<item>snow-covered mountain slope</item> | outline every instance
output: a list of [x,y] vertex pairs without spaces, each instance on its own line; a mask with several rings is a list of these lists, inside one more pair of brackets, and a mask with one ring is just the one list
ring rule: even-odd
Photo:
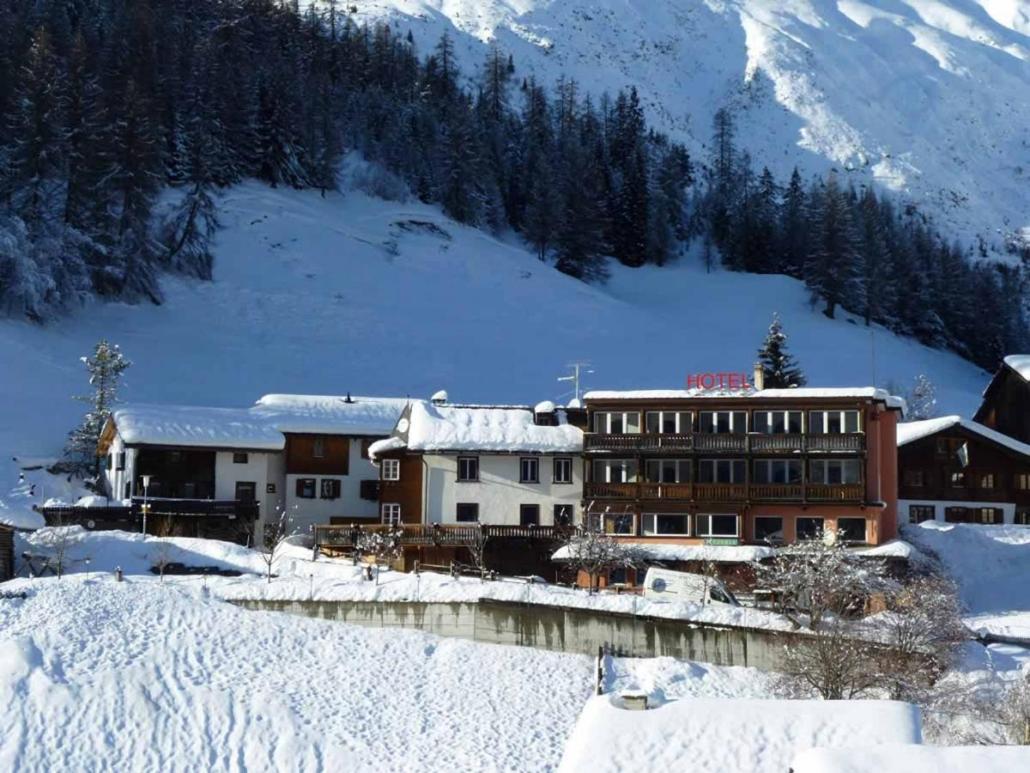
[[569,361],[585,359],[594,364],[585,386],[598,388],[681,387],[688,372],[749,371],[774,311],[781,312],[790,343],[813,385],[909,384],[917,373],[926,373],[937,383],[942,411],[971,413],[988,376],[956,356],[842,319],[832,322],[810,308],[803,285],[786,277],[704,272],[693,258],[669,267],[632,270],[616,266],[607,286],[589,286],[555,271],[522,248],[450,221],[431,206],[382,202],[357,193],[320,195],[246,183],[223,194],[213,283],[166,279],[164,306],[95,303],[74,316],[46,327],[11,321],[0,321],[0,501],[11,455],[54,455],[84,408],[69,398],[88,389],[80,359],[101,336],[118,342],[134,364],[125,375],[122,399],[135,402],[185,402],[244,407],[268,392],[345,393],[426,397],[444,387],[455,401],[534,402],[543,398],[568,399],[557,380]]
[[737,113],[741,142],[758,166],[765,164],[784,180],[796,163],[803,171],[845,170],[856,185],[871,181],[901,194],[934,217],[945,231],[968,240],[979,234],[995,249],[1020,229],[1030,244],[1030,5],[1024,0],[607,0],[370,0],[355,3],[358,20],[394,19],[401,30],[410,28],[421,51],[431,50],[444,30],[451,30],[465,68],[473,73],[483,59],[485,41],[493,39],[514,55],[521,75],[532,73],[550,84],[561,75],[575,78],[592,94],[635,84],[655,124],[687,143],[695,157],[705,157],[714,111],[727,105]]

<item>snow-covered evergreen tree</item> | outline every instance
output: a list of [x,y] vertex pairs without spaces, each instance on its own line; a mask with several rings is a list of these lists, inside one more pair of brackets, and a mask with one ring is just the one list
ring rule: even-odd
[[778,314],[774,314],[768,333],[758,353],[758,360],[762,367],[764,386],[768,388],[786,388],[802,386],[807,382],[801,369],[787,349],[787,336],[783,331],[782,323]]
[[906,420],[917,421],[937,417],[936,398],[936,387],[924,373],[915,377],[913,385],[905,397],[907,405]]
[[100,459],[97,455],[97,448],[104,425],[117,399],[121,376],[131,363],[121,352],[119,346],[102,339],[95,346],[91,355],[80,358],[87,370],[92,390],[90,394],[74,398],[87,404],[88,409],[80,425],[70,433],[64,454],[72,469],[83,475],[96,476],[99,472]]

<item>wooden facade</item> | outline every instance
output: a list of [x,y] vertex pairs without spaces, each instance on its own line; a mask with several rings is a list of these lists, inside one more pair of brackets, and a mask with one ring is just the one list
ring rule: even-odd
[[1016,370],[1005,362],[994,376],[984,393],[982,402],[973,420],[1024,443],[1030,443],[1030,383]]
[[1005,444],[977,432],[960,422],[900,446],[898,453],[900,522],[931,520],[962,523],[1001,523],[1010,522],[1030,524],[1030,453],[1023,453],[1013,444]]
[[[395,451],[381,455],[380,459],[394,459],[399,461],[399,480],[385,480],[380,477],[379,488],[380,520],[383,519],[384,507],[391,505],[400,505],[400,523],[408,525],[418,525],[422,523],[424,480],[424,472],[421,454],[402,451]],[[382,465],[380,460],[380,470]]]
[[13,529],[5,525],[0,524],[0,582],[4,582],[13,578],[15,570]]
[[[884,399],[854,398],[727,396],[641,397],[629,392],[626,397],[587,397],[589,424],[585,438],[586,476],[584,505],[589,523],[625,540],[696,544],[789,543],[829,529],[852,543],[878,544],[896,536],[896,425],[899,411],[890,409]],[[716,428],[714,414],[720,414],[728,426]],[[821,422],[823,431],[813,432],[813,421]]]
[[286,475],[296,474],[333,475],[345,476],[349,474],[350,450],[351,437],[343,435],[307,434],[285,433]]

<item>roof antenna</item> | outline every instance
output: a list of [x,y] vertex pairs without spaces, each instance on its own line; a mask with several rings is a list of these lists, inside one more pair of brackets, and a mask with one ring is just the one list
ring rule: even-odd
[[590,362],[572,362],[566,366],[573,371],[570,375],[557,378],[558,382],[573,382],[574,386],[573,392],[575,401],[579,402],[581,398],[581,376],[585,374],[594,374],[593,370],[589,369]]

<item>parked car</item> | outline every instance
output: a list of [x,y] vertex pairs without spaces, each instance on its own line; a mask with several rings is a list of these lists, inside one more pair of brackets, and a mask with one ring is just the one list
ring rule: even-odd
[[714,602],[740,606],[740,604],[729,589],[719,579],[703,575],[655,567],[650,567],[645,574],[643,596],[652,600],[685,601],[703,604]]

